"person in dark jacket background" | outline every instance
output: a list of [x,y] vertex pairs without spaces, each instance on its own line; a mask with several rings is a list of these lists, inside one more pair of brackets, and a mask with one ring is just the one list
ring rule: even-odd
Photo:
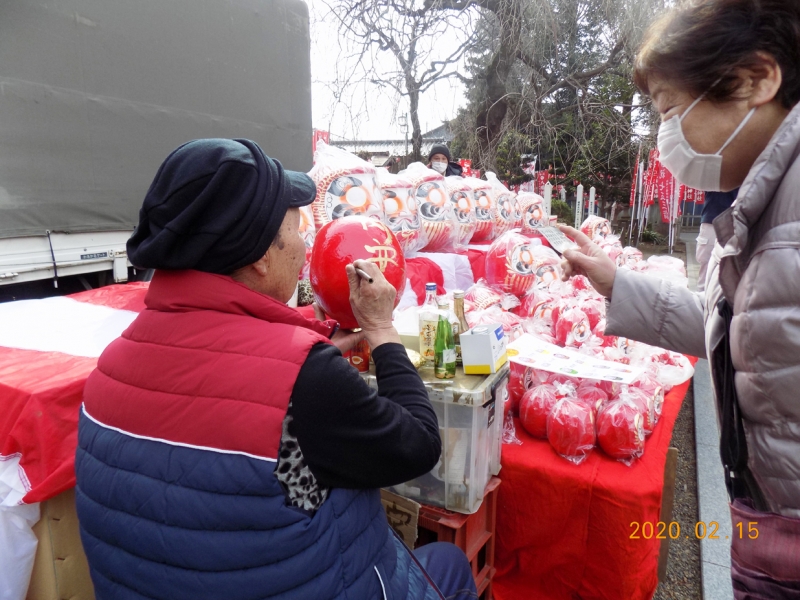
[[697,291],[704,291],[708,266],[717,239],[713,224],[714,219],[732,205],[738,194],[738,188],[728,192],[706,192],[702,212],[700,229],[696,241],[696,259],[700,266],[697,279]]
[[[76,501],[82,538],[98,600],[121,599],[351,598],[424,600],[477,598],[467,557],[453,544],[431,544],[411,553],[390,528],[380,501],[379,487],[401,483],[430,471],[441,457],[438,422],[425,389],[391,322],[395,290],[374,263],[362,261],[347,266],[353,310],[363,333],[341,332],[334,321],[309,320],[288,306],[306,255],[299,231],[299,208],[311,203],[317,190],[308,175],[288,171],[249,140],[212,139],[191,141],[175,150],[161,166],[145,198],[137,228],[128,243],[128,257],[138,267],[156,270],[146,297],[146,308],[125,332],[105,350],[85,387],[76,460]],[[372,390],[341,355],[363,337],[371,344],[379,390]],[[371,275],[374,284],[357,277],[356,266]]]
[[429,157],[428,167],[438,172],[444,176],[462,176],[463,170],[461,166],[452,160],[451,154],[449,148],[443,144],[434,144],[429,153]]

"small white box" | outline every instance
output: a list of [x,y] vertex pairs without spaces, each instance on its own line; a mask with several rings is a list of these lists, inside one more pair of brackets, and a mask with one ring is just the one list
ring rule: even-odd
[[490,324],[475,327],[460,335],[463,366],[465,374],[494,374],[507,362],[507,339],[504,334],[502,324]]

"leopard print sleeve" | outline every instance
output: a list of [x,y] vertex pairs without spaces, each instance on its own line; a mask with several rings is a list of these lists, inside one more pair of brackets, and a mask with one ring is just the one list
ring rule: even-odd
[[290,433],[289,429],[293,420],[292,411],[292,403],[290,402],[283,424],[279,457],[275,473],[285,492],[291,506],[301,508],[312,512],[318,510],[328,497],[330,489],[320,485],[306,463],[296,437]]

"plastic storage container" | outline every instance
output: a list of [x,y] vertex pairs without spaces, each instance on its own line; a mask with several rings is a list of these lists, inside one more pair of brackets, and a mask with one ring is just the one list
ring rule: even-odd
[[[506,364],[496,373],[488,376],[466,375],[458,368],[455,379],[446,381],[435,379],[432,368],[422,368],[420,372],[438,419],[442,441],[442,457],[431,472],[407,482],[388,488],[393,492],[420,502],[442,507],[454,511],[469,514],[479,510],[490,476],[499,473],[503,411],[507,395],[509,369]],[[369,385],[378,389],[373,367],[369,374],[363,374]]]

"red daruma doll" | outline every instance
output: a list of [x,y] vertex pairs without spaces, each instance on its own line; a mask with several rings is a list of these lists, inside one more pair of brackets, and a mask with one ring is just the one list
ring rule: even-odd
[[508,293],[521,297],[536,284],[537,280],[534,255],[531,249],[531,241],[523,235],[512,231],[504,234],[493,242],[485,258],[486,278],[490,286],[498,286]]
[[311,260],[310,281],[316,301],[325,313],[338,321],[343,329],[352,329],[358,327],[349,299],[350,289],[345,267],[358,259],[373,262],[397,291],[394,306],[398,304],[406,284],[404,255],[397,240],[385,224],[364,217],[348,216],[331,222],[317,232]]
[[595,445],[596,439],[594,418],[592,409],[587,405],[568,398],[563,398],[556,403],[549,415],[547,421],[547,434],[549,442],[556,452],[568,460],[576,464],[583,462]]
[[542,439],[547,439],[547,419],[557,402],[557,397],[555,387],[549,384],[543,384],[526,391],[523,395],[519,407],[519,415],[522,426],[531,436]]
[[643,456],[645,443],[644,418],[639,407],[626,399],[621,399],[604,404],[598,412],[597,417],[597,438],[598,444],[606,454],[629,465],[633,459]]

